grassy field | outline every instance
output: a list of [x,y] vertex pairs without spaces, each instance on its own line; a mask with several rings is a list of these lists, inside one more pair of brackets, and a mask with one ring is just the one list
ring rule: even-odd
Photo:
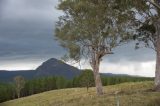
[[[105,94],[102,96],[97,96],[95,92],[95,88],[90,88],[88,92],[87,92],[86,88],[73,88],[69,89],[55,90],[38,94],[31,96],[5,102],[1,104],[0,105],[1,106],[118,106],[116,105],[119,101],[119,105],[122,106],[160,106],[160,93],[152,91],[153,83],[154,82],[137,82],[135,83],[125,83],[116,85],[108,86],[104,87]],[[116,92],[118,92],[118,95],[115,95]]]

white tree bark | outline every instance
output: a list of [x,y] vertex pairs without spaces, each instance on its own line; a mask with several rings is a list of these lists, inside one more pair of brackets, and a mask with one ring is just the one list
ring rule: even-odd
[[157,37],[156,44],[156,66],[155,79],[155,89],[156,91],[160,91],[160,17],[156,23],[155,22],[156,32]]

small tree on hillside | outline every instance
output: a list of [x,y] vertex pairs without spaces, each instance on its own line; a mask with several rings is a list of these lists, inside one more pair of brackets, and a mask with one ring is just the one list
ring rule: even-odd
[[16,76],[14,79],[15,84],[15,88],[18,98],[20,98],[21,91],[24,87],[25,85],[25,81],[24,77],[20,76]]
[[84,69],[79,77],[80,83],[82,87],[86,87],[88,92],[89,87],[95,86],[94,85],[94,76],[92,70],[88,69],[85,70]]
[[65,13],[64,15],[59,17],[59,21],[57,22],[56,31],[56,38],[60,43],[62,46],[68,50],[68,54],[67,55],[65,55],[71,59],[78,61],[83,58],[88,59],[91,66],[93,70],[97,94],[102,95],[103,94],[103,90],[100,76],[99,71],[100,62],[101,62],[103,57],[110,54],[113,54],[112,50],[116,47],[118,46],[128,39],[128,35],[129,29],[128,25],[131,21],[127,21],[133,17],[130,17],[132,13],[122,12],[121,13],[121,9],[117,9],[117,8],[119,4],[115,2],[117,0],[61,0],[58,9],[63,11]]

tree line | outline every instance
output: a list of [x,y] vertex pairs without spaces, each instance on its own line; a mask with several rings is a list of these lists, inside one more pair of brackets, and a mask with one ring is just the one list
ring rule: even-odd
[[[18,76],[14,78],[14,82],[6,83],[0,83],[0,102],[4,102],[5,101],[27,96],[43,92],[58,89],[69,88],[82,87],[86,87],[87,92],[90,86],[91,87],[95,86],[94,80],[94,76],[92,71],[90,70],[84,70],[80,75],[75,77],[72,79],[67,79],[63,77],[52,76],[48,77],[43,77],[30,80],[23,80],[23,78],[22,76]],[[145,81],[149,81],[154,79],[152,78],[137,77],[125,76],[107,76],[101,75],[102,82],[103,86],[111,85],[126,82],[130,82]]]

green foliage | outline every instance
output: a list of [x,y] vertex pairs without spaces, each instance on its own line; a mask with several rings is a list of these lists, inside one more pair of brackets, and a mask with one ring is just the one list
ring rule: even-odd
[[74,77],[73,80],[73,87],[79,87],[80,85],[80,81],[78,76],[76,77]]
[[57,22],[56,31],[56,38],[60,43],[62,46],[68,50],[68,55],[66,56],[77,61],[84,56],[89,58],[90,59],[93,52],[97,52],[97,53],[101,54],[102,58],[105,54],[109,54],[112,50],[114,48],[124,41],[128,40],[129,38],[128,34],[130,33],[128,25],[130,24],[130,19],[132,19],[132,13],[126,12],[121,12],[120,7],[118,8],[114,8],[119,5],[117,1],[115,0],[97,0],[99,1],[91,0],[61,0],[58,9],[63,11],[65,13],[64,15],[59,17],[59,21]]
[[112,85],[118,84],[126,82],[134,82],[147,81],[152,81],[153,79],[154,78],[149,78],[145,77],[147,78],[143,77],[139,77],[125,76],[110,76],[108,77],[102,76],[102,80],[103,86]]
[[[136,31],[135,36],[133,36],[133,39],[137,41],[136,46],[135,48],[137,49],[143,45],[146,46],[144,47],[150,48],[156,51],[157,47],[156,49],[158,40],[159,33],[160,15],[160,4],[158,0],[119,0],[119,1],[121,5],[118,6],[122,7],[121,6],[127,7],[122,11],[126,11],[126,8],[130,8],[130,10],[128,11],[135,13],[133,14],[134,18],[131,20],[134,24],[132,26],[133,28],[131,29]],[[140,45],[141,43],[142,45]]]
[[24,90],[23,90],[25,94],[25,96],[35,94],[42,92],[51,90],[56,89],[57,89],[57,84],[56,80],[57,82],[57,77],[46,77],[42,78],[38,78],[31,80],[29,80],[26,82]]
[[93,71],[89,69],[85,69],[87,70],[83,70],[83,71],[79,77],[79,81],[81,86],[84,87],[88,88],[87,89],[88,92],[89,87],[93,87],[95,83],[94,82],[94,78]]
[[144,24],[142,25],[144,26],[142,26],[138,29],[140,32],[147,31],[152,34],[155,34],[156,30],[155,26],[152,24],[151,25],[148,23]]
[[65,79],[62,77],[57,77],[56,82],[57,88],[60,89],[67,87],[66,86],[66,79]]
[[8,84],[0,83],[0,102],[6,101],[11,99],[15,98],[16,94],[15,93],[15,89],[12,83],[11,85],[10,83]]

